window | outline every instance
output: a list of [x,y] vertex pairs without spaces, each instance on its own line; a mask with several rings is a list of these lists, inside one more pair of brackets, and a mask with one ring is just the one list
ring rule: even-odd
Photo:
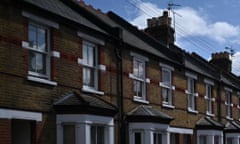
[[188,77],[187,82],[187,89],[188,103],[188,109],[192,111],[195,111],[195,106],[196,108],[195,101],[195,95],[196,97],[195,90],[195,80],[192,78]]
[[33,130],[35,125],[34,122],[25,120],[12,120],[12,144],[29,144],[33,143],[33,139],[35,138],[35,134]]
[[179,144],[180,143],[179,140],[179,134],[175,133],[171,133],[170,136],[170,144]]
[[144,82],[145,74],[145,66],[144,62],[136,58],[134,58],[133,65],[133,74],[137,79],[134,80],[134,95],[138,97],[142,97],[140,98],[145,99],[144,97],[145,95],[145,80]]
[[137,132],[134,132],[134,144],[143,144],[144,143],[143,140],[143,132],[139,131],[135,131]]
[[226,103],[226,114],[227,118],[231,118],[232,116],[231,105],[232,107],[231,101],[232,103],[232,95],[230,91],[226,91],[226,100],[225,105]]
[[199,138],[200,144],[208,144],[207,141],[207,136],[206,135],[203,135],[199,136]]
[[68,124],[64,125],[63,126],[63,144],[75,144],[75,125],[70,125],[72,124],[66,125]]
[[162,134],[157,132],[153,133],[153,144],[162,144]]
[[221,137],[219,135],[215,135],[214,138],[214,144],[221,144]]
[[227,140],[226,144],[234,144],[234,138],[231,137],[227,137],[226,142]]
[[160,65],[162,68],[162,82],[160,82],[160,86],[162,87],[162,102],[163,106],[164,106],[168,107],[173,105],[173,91],[175,88],[176,87],[172,86],[172,72],[174,69],[174,68],[164,64],[160,63]]
[[96,90],[98,89],[97,76],[98,75],[97,70],[97,57],[96,59],[97,54],[97,50],[95,45],[87,42],[83,42],[83,65],[84,63],[83,70],[83,85],[88,88]]
[[57,117],[57,144],[73,144],[77,143],[84,144],[113,144],[114,142],[114,122],[113,117],[82,114],[70,114],[66,115],[62,114],[58,114]]
[[29,51],[29,58],[28,65],[29,75],[34,76],[40,78],[46,79],[50,79],[50,65],[49,40],[49,36],[50,34],[48,29],[47,28],[40,25],[34,23],[30,23],[28,27],[28,31]]
[[212,106],[212,85],[208,84],[206,84],[206,104],[207,108],[206,106],[207,112],[207,114],[212,114],[213,113]]
[[102,126],[91,126],[91,144],[104,144],[105,143],[104,136],[104,127]]

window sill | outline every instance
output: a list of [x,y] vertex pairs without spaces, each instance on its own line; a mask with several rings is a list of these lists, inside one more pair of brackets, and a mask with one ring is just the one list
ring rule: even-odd
[[149,101],[144,100],[137,96],[136,97],[135,95],[133,100],[136,102],[144,103],[145,104],[149,104]]
[[100,95],[104,95],[104,92],[95,90],[86,86],[83,86],[82,91],[96,94]]
[[208,116],[213,117],[216,116],[212,113],[206,112],[207,117]]
[[162,103],[162,107],[173,109],[175,108],[175,106],[164,103]]
[[200,113],[199,112],[188,107],[188,112],[196,114]]
[[55,86],[57,86],[57,82],[52,81],[44,79],[39,78],[37,77],[29,76],[26,78],[30,81],[32,81],[36,82],[50,85]]
[[226,116],[226,119],[228,120],[232,120],[234,119],[228,116]]

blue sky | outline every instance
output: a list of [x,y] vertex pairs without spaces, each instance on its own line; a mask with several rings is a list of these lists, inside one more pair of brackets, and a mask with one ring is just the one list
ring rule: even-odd
[[112,11],[139,28],[140,29],[144,29],[146,26],[146,19],[148,18],[161,16],[163,10],[166,10],[169,2],[181,5],[173,9],[177,14],[175,16],[176,42],[177,45],[189,52],[195,52],[206,59],[210,58],[212,53],[223,51],[225,50],[225,47],[231,47],[235,50],[235,54],[232,58],[233,64],[233,71],[236,75],[240,75],[240,7],[240,0],[171,0],[84,0],[86,4],[90,4],[95,8],[101,9],[103,12]]

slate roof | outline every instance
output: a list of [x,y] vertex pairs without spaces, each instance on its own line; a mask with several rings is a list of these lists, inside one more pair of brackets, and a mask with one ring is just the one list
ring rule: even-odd
[[128,121],[133,121],[138,122],[136,121],[140,122],[138,121],[145,122],[157,122],[168,123],[172,120],[174,119],[170,116],[156,109],[151,106],[139,105],[139,106],[135,108],[131,111],[127,113],[127,117]]
[[240,132],[240,122],[236,121],[229,121],[228,123],[227,121],[226,128],[224,130],[227,132]]
[[105,33],[106,33],[105,31],[101,29],[95,24],[91,22],[86,18],[82,16],[59,0],[23,0],[26,2],[33,5],[38,7],[47,11],[58,15],[68,19],[77,23],[80,24],[84,25],[100,32]]
[[218,129],[222,130],[224,127],[224,125],[219,122],[218,122],[215,120],[209,117],[203,117],[198,121],[197,121],[196,125],[197,129]]
[[97,96],[85,94],[84,93],[72,92],[68,92],[61,96],[59,99],[55,100],[54,105],[57,110],[61,112],[61,111],[65,113],[66,111],[68,114],[68,110],[70,112],[76,113],[77,112],[85,113],[83,112],[89,112],[89,110],[94,111],[94,108],[96,111],[94,112],[101,112],[107,111],[115,113],[117,112],[117,108],[113,105],[103,100]]

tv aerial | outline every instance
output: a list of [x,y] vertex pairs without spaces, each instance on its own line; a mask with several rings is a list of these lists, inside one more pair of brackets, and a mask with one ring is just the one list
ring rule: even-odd
[[[173,19],[173,27],[175,32],[175,30],[176,24],[175,19],[175,15],[180,16],[178,17],[183,17],[172,9],[175,7],[177,7],[181,6],[181,5],[173,3],[174,2],[169,2],[168,4],[168,8],[167,8],[169,12],[169,14],[172,13]],[[175,33],[175,34],[176,34],[177,33]]]
[[233,46],[229,47],[225,47],[226,50],[228,50],[231,56],[232,58],[235,53],[235,50],[231,47]]

